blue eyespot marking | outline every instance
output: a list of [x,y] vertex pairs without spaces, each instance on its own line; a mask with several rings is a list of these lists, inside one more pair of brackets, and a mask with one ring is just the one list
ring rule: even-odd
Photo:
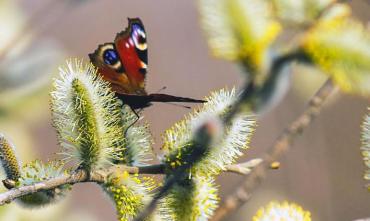
[[133,24],[132,29],[136,31],[137,30],[143,31],[143,28],[138,24]]
[[112,49],[109,49],[105,51],[103,55],[104,61],[105,63],[109,65],[113,65],[118,62],[118,55],[116,51]]

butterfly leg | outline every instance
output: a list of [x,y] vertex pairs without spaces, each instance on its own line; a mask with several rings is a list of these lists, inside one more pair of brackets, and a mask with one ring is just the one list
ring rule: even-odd
[[140,117],[138,112],[142,112],[141,111],[144,109],[140,109],[137,113],[137,111],[130,106],[129,106],[132,112],[135,114],[136,118],[126,129],[124,133],[125,137],[127,137],[127,132],[129,129],[130,128],[139,121]]

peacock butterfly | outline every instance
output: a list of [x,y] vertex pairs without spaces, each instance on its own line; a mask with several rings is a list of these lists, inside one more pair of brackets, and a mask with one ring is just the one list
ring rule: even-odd
[[128,18],[128,27],[123,31],[117,34],[113,43],[106,43],[98,46],[94,53],[90,54],[89,55],[91,62],[97,67],[99,72],[105,80],[109,81],[113,90],[118,98],[125,104],[129,105],[132,109],[143,108],[150,106],[152,102],[178,102],[203,103],[206,101],[189,98],[174,96],[166,94],[161,94],[157,93],[149,94],[145,91],[145,78],[147,73],[148,55],[147,36],[143,24],[139,18],[132,19]]

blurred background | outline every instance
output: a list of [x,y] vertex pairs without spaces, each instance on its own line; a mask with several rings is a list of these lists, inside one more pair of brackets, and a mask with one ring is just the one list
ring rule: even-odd
[[[51,79],[58,74],[57,66],[64,65],[67,58],[75,57],[88,59],[87,54],[93,52],[99,44],[112,41],[117,33],[127,26],[127,17],[140,17],[145,25],[149,43],[149,68],[147,83],[147,92],[156,92],[165,85],[165,93],[196,98],[201,98],[208,95],[210,91],[225,87],[239,86],[243,80],[238,67],[234,64],[212,58],[209,53],[200,25],[196,1],[150,0],[125,1],[119,0],[0,0],[0,131],[10,138],[16,146],[23,162],[27,162],[35,158],[45,160],[56,157],[55,153],[59,152],[55,132],[51,125],[49,105],[49,94],[51,86]],[[251,200],[227,220],[250,220],[258,208],[266,204],[271,200],[288,200],[298,203],[305,209],[311,211],[313,220],[318,221],[333,220],[337,221],[352,220],[370,216],[370,193],[364,188],[365,182],[362,178],[364,168],[360,151],[360,125],[370,103],[366,99],[337,92],[326,104],[321,114],[296,142],[292,148],[281,161],[281,169],[269,171],[268,177],[255,192]],[[290,92],[279,105],[259,119],[257,130],[252,140],[251,147],[239,161],[261,156],[283,130],[304,108],[307,101],[325,80],[324,75],[308,68],[295,66],[292,81]],[[108,199],[98,186],[91,184],[80,184],[74,186],[68,198],[59,204],[42,209],[29,211],[12,204],[0,208],[0,220],[101,220],[112,221],[116,220],[114,205]],[[183,117],[190,110],[166,104],[156,104],[144,111],[145,118],[150,124],[156,143],[156,152],[161,147],[161,135],[164,130]],[[241,175],[223,174],[218,178],[218,183],[221,187],[221,198],[234,190],[242,179]],[[370,20],[370,1],[350,1],[355,16],[366,23]]]

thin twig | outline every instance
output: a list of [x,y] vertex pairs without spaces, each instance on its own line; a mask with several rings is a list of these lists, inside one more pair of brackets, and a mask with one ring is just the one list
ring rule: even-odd
[[226,217],[227,215],[241,207],[243,204],[249,200],[254,189],[264,180],[266,172],[270,167],[270,164],[275,161],[290,148],[296,137],[302,133],[304,129],[309,126],[317,115],[319,114],[324,102],[329,95],[334,91],[335,87],[329,78],[310,100],[308,105],[304,112],[284,130],[284,132],[277,138],[264,158],[262,163],[255,167],[236,190],[235,192],[228,196],[217,210],[211,220],[214,221],[219,221]]
[[226,168],[227,171],[230,172],[236,173],[242,175],[247,175],[251,172],[253,168],[260,164],[263,160],[259,158],[256,158],[242,163],[230,165],[227,165]]

